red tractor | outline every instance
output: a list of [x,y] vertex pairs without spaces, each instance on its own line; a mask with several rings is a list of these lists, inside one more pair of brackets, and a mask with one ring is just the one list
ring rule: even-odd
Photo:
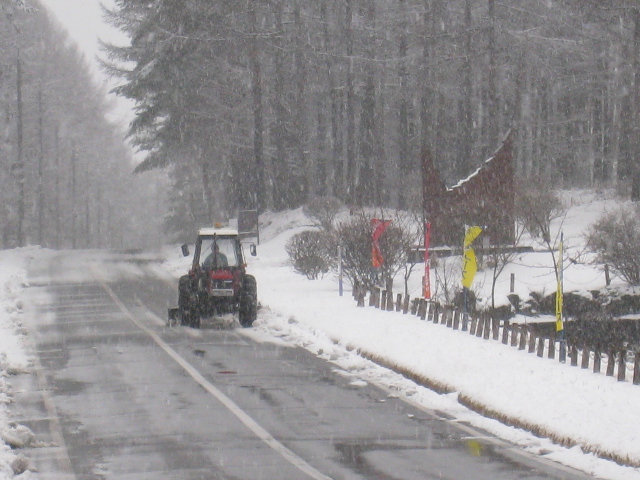
[[[178,322],[196,328],[200,328],[201,318],[227,314],[238,314],[239,323],[244,327],[251,326],[257,315],[257,285],[254,277],[246,273],[243,248],[237,230],[226,228],[204,228],[199,231],[196,242],[192,265],[188,274],[181,277],[179,283],[178,308],[169,309],[169,323]],[[182,254],[187,257],[190,252],[186,244],[182,246]],[[255,245],[250,243],[250,252],[252,256],[256,255]]]

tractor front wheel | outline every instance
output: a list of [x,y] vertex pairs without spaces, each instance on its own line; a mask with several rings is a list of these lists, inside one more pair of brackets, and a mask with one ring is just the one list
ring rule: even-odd
[[257,302],[256,298],[251,295],[247,294],[242,296],[240,300],[239,311],[239,323],[244,327],[251,327],[257,316]]
[[257,284],[255,278],[247,274],[243,280],[242,289],[239,302],[239,323],[244,327],[250,327],[257,318]]

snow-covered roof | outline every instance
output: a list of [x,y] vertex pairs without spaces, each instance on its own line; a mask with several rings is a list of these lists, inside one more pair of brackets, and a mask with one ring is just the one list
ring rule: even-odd
[[213,235],[226,236],[237,236],[239,232],[235,229],[227,227],[206,227],[202,228],[198,231],[199,236],[209,236]]

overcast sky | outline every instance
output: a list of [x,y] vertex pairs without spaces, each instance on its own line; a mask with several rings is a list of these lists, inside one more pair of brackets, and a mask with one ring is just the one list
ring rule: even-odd
[[[52,11],[86,55],[88,61],[93,66],[98,82],[111,82],[106,84],[108,86],[113,84],[100,69],[96,60],[97,55],[103,56],[100,52],[98,44],[99,39],[118,44],[124,44],[126,40],[121,33],[106,24],[102,18],[101,3],[108,7],[113,6],[113,0],[40,0],[48,9]],[[113,121],[121,122],[125,126],[131,119],[131,105],[123,99],[117,98],[118,107],[112,118]]]

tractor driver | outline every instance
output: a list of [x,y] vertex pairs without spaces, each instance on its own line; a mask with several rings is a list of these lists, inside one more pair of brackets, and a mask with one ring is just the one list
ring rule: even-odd
[[203,269],[210,269],[214,267],[223,268],[228,266],[228,261],[226,256],[220,250],[218,244],[214,241],[211,247],[211,253],[207,256],[202,265]]

